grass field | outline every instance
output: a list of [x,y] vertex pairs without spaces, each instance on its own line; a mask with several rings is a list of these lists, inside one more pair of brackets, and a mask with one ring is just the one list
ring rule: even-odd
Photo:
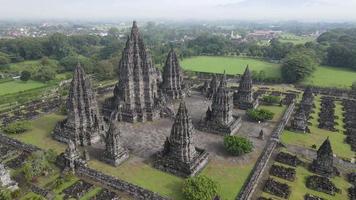
[[279,41],[284,42],[289,42],[295,44],[295,45],[300,44],[305,44],[306,42],[310,42],[315,40],[317,38],[315,38],[311,36],[298,36],[294,34],[288,33],[284,33],[280,36]]
[[356,82],[356,71],[354,70],[350,70],[345,68],[341,68],[324,66],[318,66],[312,76],[308,78],[304,81],[302,82],[303,84],[314,85],[324,87],[331,87],[346,88],[350,88],[350,87],[355,80]]
[[[184,180],[185,179],[163,172],[152,167],[148,164],[134,157],[130,157],[131,160],[123,163],[123,164],[116,168],[96,160],[92,160],[89,162],[89,166],[122,179],[158,193],[164,196],[177,200],[184,200],[182,192],[182,188]],[[209,177],[219,183],[220,187],[220,194],[224,200],[233,200],[235,198],[245,182],[253,167],[254,163],[251,163],[243,165],[226,163],[212,159],[207,166],[201,173],[201,174]]]
[[[336,186],[342,190],[342,192],[333,196],[320,192],[315,191],[308,188],[305,185],[307,177],[313,175],[313,174],[303,167],[300,166],[296,168],[296,180],[293,182],[288,181],[277,177],[272,177],[280,182],[288,184],[291,188],[292,191],[289,200],[298,200],[303,199],[304,195],[308,193],[314,195],[321,197],[325,199],[341,200],[345,200],[348,199],[347,190],[351,185],[350,183],[349,183],[341,177],[336,177],[331,179],[331,180]],[[279,198],[273,195],[271,195],[267,193],[263,193],[264,198],[265,197],[270,197],[274,199],[281,200],[283,198]],[[282,164],[277,163],[280,165]]]
[[19,135],[12,135],[12,137],[29,144],[32,144],[41,148],[46,149],[53,149],[58,153],[63,152],[66,146],[66,145],[55,141],[51,136],[51,132],[54,128],[56,123],[61,120],[64,119],[63,115],[54,114],[50,114],[41,117],[35,120],[31,121],[31,130]]
[[320,98],[318,95],[315,99],[315,104],[316,108],[314,110],[315,112],[311,114],[313,118],[309,121],[313,124],[309,127],[312,133],[308,134],[300,134],[285,130],[281,138],[284,143],[296,145],[311,149],[311,147],[314,143],[318,148],[326,138],[329,137],[334,152],[337,156],[347,158],[351,158],[355,157],[355,153],[351,149],[350,145],[345,143],[344,141],[346,137],[343,133],[344,127],[343,129],[343,124],[342,107],[340,102],[336,102],[335,115],[339,116],[339,119],[335,120],[339,123],[336,127],[339,131],[337,132],[333,132],[318,128],[318,114],[320,111]]
[[[40,60],[29,60],[27,61],[20,62],[16,63],[13,63],[9,64],[9,68],[5,70],[12,72],[20,72],[24,70],[31,71],[29,72],[34,72],[38,70],[41,65],[40,64]],[[56,63],[58,63],[58,61],[51,59],[49,60]]]
[[39,82],[30,80],[26,82],[25,82],[18,80],[13,80],[11,81],[0,83],[0,95],[12,94],[28,90],[38,88],[45,87],[46,85],[46,84]]
[[266,76],[279,78],[281,77],[279,65],[272,63],[256,59],[240,57],[229,57],[207,56],[200,56],[184,59],[181,64],[184,69],[193,71],[204,72],[223,73],[225,69],[227,74],[243,74],[244,71],[247,65],[249,65],[251,70],[259,71],[264,70],[266,74]]

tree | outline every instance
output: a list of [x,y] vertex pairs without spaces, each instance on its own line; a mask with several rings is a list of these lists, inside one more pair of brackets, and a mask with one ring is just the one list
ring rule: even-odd
[[11,61],[9,55],[5,53],[0,52],[0,65],[5,65],[10,63]]
[[264,109],[248,109],[246,115],[252,120],[257,122],[261,121],[262,122],[273,119],[274,115],[274,113],[268,110]]
[[46,82],[54,79],[56,74],[55,70],[51,67],[47,66],[41,66],[35,74],[34,79],[35,80],[42,82]]
[[45,173],[45,172],[49,172],[51,170],[51,166],[46,156],[47,153],[45,153],[42,151],[37,151],[33,153],[32,153],[28,160],[27,161],[23,166],[22,168],[22,172],[23,172],[27,181],[30,181],[39,176]]
[[0,189],[0,200],[12,200],[12,198],[10,190],[6,189]]
[[251,152],[253,149],[253,143],[249,140],[247,138],[236,136],[228,136],[224,137],[224,146],[226,150],[230,153],[235,156],[239,156],[243,154]]
[[20,80],[24,81],[28,81],[31,77],[31,73],[29,71],[25,70],[21,72],[21,75]]
[[63,34],[59,33],[55,33],[50,36],[49,36],[48,40],[46,44],[46,47],[48,51],[48,55],[50,55],[60,59],[69,55],[72,53],[72,50],[69,44],[67,36]]
[[99,80],[102,80],[109,79],[113,78],[115,74],[114,69],[114,65],[108,60],[101,60],[103,61],[99,61],[96,68],[95,69],[96,78]]
[[62,65],[63,66],[65,71],[67,71],[72,72],[79,62],[84,69],[87,73],[92,73],[94,70],[94,60],[91,59],[84,56],[78,55],[76,56],[73,55],[62,58],[60,61],[60,65]]
[[183,188],[183,193],[186,199],[193,200],[211,200],[216,196],[218,195],[218,184],[214,181],[207,177],[202,175],[197,176],[189,178],[184,181]]
[[282,70],[282,76],[285,81],[289,83],[294,83],[302,80],[307,77],[311,75],[314,70],[315,70],[317,63],[315,56],[310,52],[306,50],[299,50],[288,54],[287,58],[283,61],[281,72]]

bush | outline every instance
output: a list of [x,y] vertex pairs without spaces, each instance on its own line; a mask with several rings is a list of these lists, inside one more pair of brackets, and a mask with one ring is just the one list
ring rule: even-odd
[[272,105],[272,104],[276,104],[280,103],[281,99],[280,97],[271,95],[266,95],[268,96],[263,96],[262,100],[267,104]]
[[262,122],[273,119],[274,115],[274,113],[268,110],[264,109],[250,109],[248,110],[247,111],[247,116],[252,120],[258,122]]
[[30,130],[30,126],[28,122],[26,121],[17,121],[12,123],[11,123],[4,127],[3,126],[3,131],[7,134],[18,134],[23,133],[29,130]]
[[185,197],[185,199],[192,200],[211,200],[216,196],[218,195],[218,185],[216,182],[205,176],[199,175],[200,176],[193,177],[186,179],[183,185],[183,193]]
[[25,70],[26,71],[22,71],[21,74],[20,80],[24,81],[28,81],[31,77],[31,73],[30,72]]
[[247,138],[236,136],[226,136],[224,139],[224,146],[227,151],[233,155],[238,156],[247,153],[251,152],[253,149],[253,143],[249,140]]
[[42,66],[36,73],[34,79],[35,80],[42,82],[46,82],[54,79],[56,74],[56,71],[49,66]]

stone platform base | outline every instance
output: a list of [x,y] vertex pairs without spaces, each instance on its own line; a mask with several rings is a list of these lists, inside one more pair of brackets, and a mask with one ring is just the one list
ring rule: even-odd
[[156,154],[156,158],[153,165],[155,168],[166,172],[171,173],[177,176],[184,177],[184,178],[189,177],[195,176],[198,173],[207,165],[208,161],[208,152],[202,149],[196,148],[198,155],[192,162],[188,163],[179,162],[169,157],[166,157],[162,155],[162,151]]
[[[67,125],[67,119],[64,120],[59,122],[58,122],[55,127],[52,133],[52,137],[56,140],[63,143],[68,143],[70,138],[71,139],[73,140],[73,133],[76,131],[72,127]],[[97,134],[93,134],[91,138],[90,139],[90,144],[94,144],[100,141],[101,137],[100,139],[99,131],[97,131]],[[74,140],[74,143],[75,141],[77,145],[83,145],[85,146],[87,144],[81,144],[79,138],[78,140]]]
[[339,176],[340,174],[340,173],[336,167],[332,167],[332,169],[321,169],[321,167],[319,167],[313,160],[313,162],[309,167],[310,171],[311,171],[317,174],[322,176],[331,178],[335,176]]
[[110,158],[104,155],[102,159],[105,162],[116,167],[118,166],[129,158],[129,155],[128,151],[125,151],[120,154],[121,155],[116,156],[116,158]]
[[245,102],[234,104],[234,107],[238,109],[244,110],[253,109],[257,108],[259,104],[259,103],[257,99],[252,102]]
[[240,129],[242,124],[241,122],[242,120],[240,116],[233,116],[233,121],[226,125],[220,124],[216,122],[210,121],[203,121],[199,123],[197,129],[202,131],[205,132],[213,133],[225,136],[228,135],[233,135]]

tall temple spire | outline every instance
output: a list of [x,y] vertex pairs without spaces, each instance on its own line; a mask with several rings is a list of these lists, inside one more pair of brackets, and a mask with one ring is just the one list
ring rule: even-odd
[[158,153],[158,157],[154,165],[156,168],[173,173],[180,176],[190,176],[194,175],[199,171],[207,164],[207,160],[208,154],[204,150],[196,148],[193,141],[193,135],[195,132],[189,113],[184,101],[182,100],[179,107],[172,127],[170,136],[165,140],[163,151]]
[[183,92],[184,87],[182,70],[180,64],[179,65],[179,60],[173,48],[172,48],[168,54],[165,65],[163,71],[163,82],[161,86],[162,90],[169,96],[174,99],[178,99],[183,97],[184,95],[184,90]]
[[234,105],[239,108],[242,109],[247,109],[254,108],[258,106],[258,101],[253,98],[252,83],[252,77],[248,64],[247,66],[244,73],[241,77],[241,78],[238,90],[234,95]]
[[224,74],[221,78],[219,86],[216,95],[213,96],[212,105],[212,120],[219,122],[219,123],[227,125],[228,124],[233,120],[232,111],[233,110],[232,106],[232,97],[230,92],[227,87],[226,77],[225,72]]
[[109,163],[115,166],[117,166],[129,157],[128,151],[124,148],[121,140],[122,140],[118,126],[114,121],[111,121],[110,124],[108,131],[105,138],[105,156],[104,160]]
[[199,129],[207,132],[211,132],[224,135],[231,135],[235,133],[241,126],[241,118],[238,116],[234,116],[232,110],[233,112],[233,100],[232,95],[227,87],[227,83],[226,76],[225,72],[221,77],[218,88],[215,94],[212,99],[212,103],[211,108],[209,107],[204,120],[200,122],[198,127]]
[[105,125],[99,111],[96,98],[95,93],[92,89],[91,84],[89,79],[86,75],[84,71],[79,62],[74,70],[73,77],[70,87],[69,93],[66,106],[68,115],[64,121],[57,123],[53,133],[53,137],[58,140],[63,142],[67,142],[71,140],[77,144],[84,145],[90,145],[100,140],[100,135],[103,135],[105,130]]
[[117,86],[114,98],[112,102],[115,112],[116,118],[119,120],[130,122],[143,122],[147,120],[153,120],[159,118],[159,112],[156,106],[156,102],[158,95],[157,85],[158,75],[157,69],[155,68],[149,55],[146,49],[138,28],[136,22],[133,22],[131,33],[128,38],[119,63],[119,82]]
[[213,98],[213,97],[216,92],[219,85],[219,83],[216,75],[214,73],[213,76],[210,82],[209,87],[207,94],[207,98],[209,99]]

